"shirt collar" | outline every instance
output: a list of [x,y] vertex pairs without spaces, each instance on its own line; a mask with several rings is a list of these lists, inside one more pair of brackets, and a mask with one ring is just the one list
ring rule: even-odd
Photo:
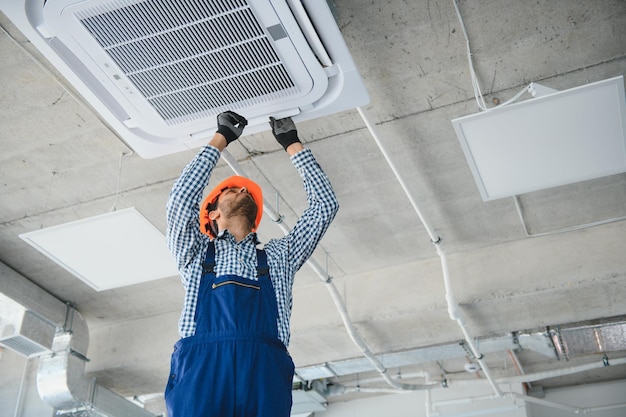
[[[216,238],[222,240],[222,239],[231,241],[231,242],[235,243],[235,240],[233,235],[226,229],[225,229],[221,231],[220,231]],[[256,232],[251,232],[239,243],[245,243],[243,242],[251,241],[256,245],[260,244],[260,241],[258,240]]]

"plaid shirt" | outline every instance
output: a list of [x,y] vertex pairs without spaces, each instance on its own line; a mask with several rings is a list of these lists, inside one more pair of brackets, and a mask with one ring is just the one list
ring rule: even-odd
[[[270,275],[276,296],[278,309],[278,338],[288,347],[290,335],[289,329],[292,304],[292,287],[295,274],[311,255],[335,216],[339,206],[330,182],[317,163],[310,150],[306,149],[290,157],[291,161],[302,177],[309,205],[289,234],[279,239],[271,239],[264,247],[267,254]],[[211,173],[218,161],[221,152],[215,147],[205,146],[185,168],[173,187],[166,207],[167,221],[166,241],[174,257],[185,289],[184,307],[179,322],[179,333],[182,338],[194,335],[196,330],[195,314],[203,265],[209,238],[200,232],[199,209],[204,189],[208,183]],[[228,231],[224,231],[215,239],[216,255],[216,275],[232,274],[253,280],[257,279],[256,246],[258,242],[254,232],[238,243]]]

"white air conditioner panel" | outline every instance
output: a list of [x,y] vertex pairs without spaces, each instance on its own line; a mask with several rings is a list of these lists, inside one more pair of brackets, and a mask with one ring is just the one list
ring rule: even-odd
[[[130,119],[122,120],[128,128],[138,128],[149,134],[168,137],[178,137],[190,131],[205,128],[204,119],[228,108],[248,114],[252,118],[263,111],[258,105],[270,106],[281,102],[283,107],[293,107],[319,99],[326,89],[327,76],[308,49],[295,21],[286,19],[283,23],[267,0],[224,2],[217,1],[195,2],[191,1],[167,2],[127,0],[100,1],[49,0],[44,8],[45,33],[58,39],[124,108]],[[282,5],[285,10],[280,10],[283,15],[289,16],[289,9]]]
[[0,4],[1,9],[83,96],[128,145],[143,157],[153,157],[203,145],[216,127],[216,115],[227,109],[236,111],[251,120],[246,133],[266,130],[268,116],[281,117],[294,116],[295,121],[324,115],[366,104],[369,98],[326,2],[313,0],[148,0],[17,0]]

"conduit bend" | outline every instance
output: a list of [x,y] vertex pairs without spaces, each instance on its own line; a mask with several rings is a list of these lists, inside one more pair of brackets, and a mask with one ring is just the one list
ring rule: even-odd
[[[405,391],[409,391],[430,389],[440,384],[435,382],[424,384],[411,384],[399,383],[391,378],[383,364],[375,357],[350,319],[347,309],[343,300],[332,280],[332,278],[314,259],[310,258],[307,263],[325,284],[329,292],[341,317],[343,323],[351,339],[356,346],[362,353],[372,364],[376,370],[388,384],[398,390]],[[264,211],[278,226],[285,234],[289,233],[289,229],[282,220],[282,216],[264,199]],[[225,149],[221,156],[236,175],[248,177],[245,171],[231,154]]]
[[362,108],[357,107],[358,112],[363,120],[369,131],[406,195],[427,232],[432,242],[435,246],[437,253],[441,260],[445,289],[445,296],[448,307],[448,311],[450,318],[456,322],[462,330],[465,340],[479,364],[495,393],[499,398],[503,395],[494,380],[481,354],[474,343],[474,339],[470,335],[451,288],[447,258],[443,249],[442,240],[435,232],[433,228],[426,220],[419,207],[399,173],[388,152],[378,136],[372,124]]
[[492,376],[490,371],[475,343],[468,330],[464,319],[455,298],[451,288],[447,258],[440,241],[435,244],[437,252],[441,260],[445,291],[445,296],[448,307],[448,311],[450,318],[458,324],[463,333],[465,341],[468,345],[472,353],[477,361],[495,393],[498,397],[502,397],[502,393]]

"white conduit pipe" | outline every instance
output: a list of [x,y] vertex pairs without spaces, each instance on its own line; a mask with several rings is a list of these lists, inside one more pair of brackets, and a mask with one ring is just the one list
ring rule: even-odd
[[[428,389],[425,393],[425,403],[426,417],[430,417],[431,416],[432,408],[432,391]],[[426,374],[428,375],[425,380],[427,382],[431,381],[430,380],[430,375]]]
[[610,410],[620,408],[626,408],[626,403],[616,403],[618,404],[613,404],[601,406],[587,407],[583,408],[582,411],[583,413],[587,413],[591,412],[600,411]]
[[392,161],[390,156],[381,142],[373,126],[364,112],[360,107],[356,107],[361,117],[388,164],[402,188],[418,216],[423,225],[426,229],[433,243],[437,243],[440,239],[423,216],[419,207],[413,198],[409,190]]
[[372,124],[362,108],[356,107],[359,113],[373,138],[397,179],[418,216],[429,235],[432,243],[435,244],[436,250],[441,260],[445,289],[445,295],[448,306],[448,311],[452,320],[456,321],[463,333],[465,339],[482,370],[497,396],[501,397],[502,393],[496,384],[484,360],[482,355],[477,348],[471,336],[468,331],[453,294],[451,287],[446,256],[441,244],[441,239],[426,220],[406,185],[402,179],[389,154],[380,140]]
[[[499,378],[496,380],[500,383],[505,384],[512,384],[535,381],[563,376],[601,368],[608,366],[602,361],[597,361],[591,363],[565,368],[516,376]],[[618,358],[610,360],[609,366],[624,365],[626,364],[626,357],[624,358]]]
[[495,393],[499,397],[503,396],[493,377],[485,361],[483,356],[478,349],[473,339],[470,335],[463,317],[459,309],[451,288],[447,258],[443,249],[441,243],[436,243],[436,250],[441,260],[445,290],[445,296],[448,306],[448,311],[450,318],[458,324],[464,335],[464,338],[474,356],[477,361]]
[[28,373],[30,369],[31,359],[26,357],[26,361],[24,366],[20,383],[18,391],[13,417],[18,417],[22,415],[22,412],[25,394],[25,389]]
[[622,408],[626,408],[626,402],[598,406],[586,407],[580,407],[568,405],[543,399],[516,393],[509,393],[510,397],[519,399],[524,401],[571,412],[575,414],[588,414],[593,412],[617,409]]
[[[413,392],[408,390],[400,390],[392,388],[374,388],[355,386],[349,387],[333,385],[328,387],[328,396],[335,396],[344,395],[350,393],[377,393],[400,394],[409,394]],[[430,390],[425,391],[430,393]]]
[[[350,320],[345,304],[332,280],[332,278],[314,259],[310,258],[307,263],[326,285],[340,315],[346,329],[352,341],[372,364],[386,382],[393,387],[399,390],[425,390],[433,388],[438,383],[431,383],[422,385],[398,383],[387,374],[387,370],[384,366],[373,354]],[[270,204],[264,199],[264,212],[272,218],[272,219],[285,234],[289,233],[289,228],[282,222],[282,218]],[[225,161],[236,174],[241,176],[248,177],[244,170],[230,153],[226,149],[222,153],[222,157]]]
[[[374,387],[370,388],[371,387],[364,388],[363,385],[374,384],[380,382],[380,377],[376,376],[377,377],[361,378],[357,380],[356,385],[341,385],[335,384],[326,388],[328,396],[339,395],[349,392],[355,392],[359,390],[364,393],[367,388],[367,392],[405,393],[410,393],[415,390],[401,390],[395,389]],[[425,384],[428,385],[431,381],[429,375],[425,372],[418,372],[404,374],[398,376],[398,379],[409,379],[422,378],[425,380]],[[439,383],[435,383],[429,388],[435,388],[434,385]],[[431,390],[425,390],[427,395]]]
[[494,395],[484,395],[486,396],[469,397],[459,398],[447,400],[442,400],[433,402],[433,407],[441,407],[455,405],[459,405],[470,404],[483,401],[488,401],[493,400],[499,398]]

